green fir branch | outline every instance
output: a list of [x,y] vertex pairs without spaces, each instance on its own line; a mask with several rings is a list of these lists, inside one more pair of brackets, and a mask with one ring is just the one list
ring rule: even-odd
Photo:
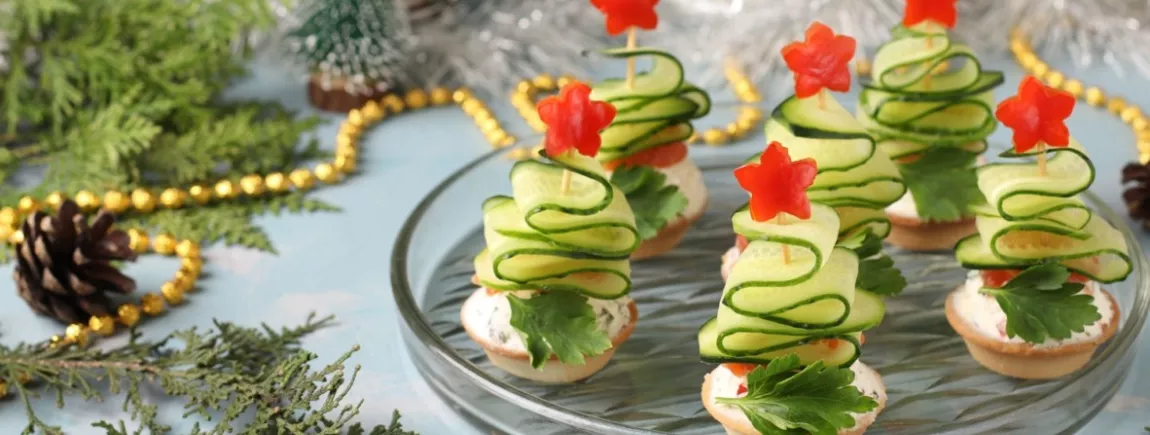
[[[0,72],[0,207],[13,205],[25,194],[39,199],[54,191],[70,194],[83,190],[100,193],[110,190],[149,189],[157,193],[164,188],[235,179],[247,174],[283,173],[330,155],[305,135],[319,123],[319,118],[300,118],[275,102],[224,100],[224,89],[247,73],[246,61],[234,53],[237,37],[251,30],[266,29],[276,21],[265,0],[119,0],[114,2],[67,0],[0,0],[0,28],[5,29],[6,48],[0,48],[7,69]],[[269,212],[334,210],[333,206],[295,194],[250,199],[243,202],[159,212],[154,216],[126,216],[131,223],[206,242],[219,240],[274,253],[273,245],[253,218]],[[13,172],[44,174],[31,184],[14,185]],[[8,258],[7,248],[0,248],[0,264]]]
[[[93,426],[114,435],[170,433],[171,427],[159,418],[156,407],[143,398],[142,389],[155,385],[166,394],[184,400],[184,417],[195,416],[211,424],[193,424],[190,434],[263,433],[414,435],[403,430],[395,413],[391,425],[374,427],[370,432],[350,420],[357,416],[363,401],[348,403],[347,397],[359,371],[358,365],[348,375],[345,365],[357,346],[322,368],[313,368],[317,356],[299,347],[301,338],[334,323],[333,317],[317,319],[313,314],[300,326],[275,330],[266,325],[254,329],[217,321],[209,332],[192,329],[177,331],[158,341],[143,340],[135,329],[126,345],[107,350],[73,346],[54,348],[42,343],[0,347],[0,379],[15,389],[15,400],[26,409],[28,421],[23,433],[63,434],[62,429],[41,419],[31,400],[43,392],[56,395],[58,408],[65,408],[65,398],[78,397],[84,401],[101,401],[114,396],[123,396],[122,408],[130,420],[94,422]],[[20,379],[32,379],[32,383],[22,383]]]

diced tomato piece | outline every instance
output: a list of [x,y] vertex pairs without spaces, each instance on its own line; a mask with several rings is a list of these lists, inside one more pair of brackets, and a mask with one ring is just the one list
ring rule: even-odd
[[736,246],[741,253],[746,249],[749,244],[749,242],[747,238],[741,235],[736,235]]
[[741,396],[747,393],[747,388],[746,384],[740,384],[737,390],[737,396]]
[[823,339],[819,341],[828,347],[828,348],[832,350],[836,349],[839,345],[840,340],[836,339]]
[[1000,288],[1019,274],[1022,271],[1013,269],[988,269],[980,272],[984,287],[993,288]]
[[489,296],[495,296],[500,292],[498,291],[490,288],[486,288],[486,294]]
[[604,163],[605,170],[613,170],[621,166],[650,166],[658,168],[664,168],[672,166],[686,159],[688,152],[688,148],[686,144],[682,142],[678,142],[667,145],[663,145],[645,150],[625,158]]
[[[983,286],[991,288],[1000,288],[1021,273],[1021,270],[1009,269],[1003,269],[999,270],[984,270],[980,272],[983,282]],[[1088,277],[1077,273],[1071,273],[1067,282],[1085,284],[1090,281]]]
[[916,154],[911,154],[899,157],[900,158],[895,159],[895,162],[901,164],[907,164],[912,163],[922,158],[923,154],[921,153],[914,153]]
[[739,377],[744,377],[756,368],[760,366],[756,364],[746,363],[724,363],[723,366],[725,367],[735,375]]
[[865,334],[861,333],[860,332],[859,339],[859,344],[860,346],[864,344],[865,344],[866,340],[865,338]]

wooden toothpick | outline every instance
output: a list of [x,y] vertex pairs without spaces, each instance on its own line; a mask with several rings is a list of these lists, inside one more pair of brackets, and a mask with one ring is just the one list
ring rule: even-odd
[[[636,61],[633,55],[627,58],[626,88],[632,89],[634,84],[636,67]],[[629,50],[634,50],[637,45],[637,31],[635,27],[630,27],[628,30],[627,44],[626,48]]]
[[564,195],[568,193],[570,186],[572,178],[572,173],[570,170],[564,169],[562,177],[560,193]]
[[[785,244],[782,244],[783,262],[785,264],[790,264],[791,260],[789,245]],[[785,216],[783,213],[779,213],[776,218],[776,224],[781,225],[786,225]]]

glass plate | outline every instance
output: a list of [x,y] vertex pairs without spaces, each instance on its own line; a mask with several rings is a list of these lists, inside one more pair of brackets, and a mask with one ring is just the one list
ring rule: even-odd
[[[483,247],[480,205],[487,196],[510,193],[508,173],[512,164],[507,149],[490,153],[453,174],[422,201],[402,229],[392,256],[392,282],[398,307],[406,324],[404,338],[417,367],[441,396],[469,416],[508,434],[594,433],[613,434],[722,434],[723,430],[704,409],[699,399],[703,375],[713,367],[698,360],[695,333],[702,322],[716,313],[723,284],[719,273],[720,255],[734,243],[729,215],[747,199],[730,174],[744,155],[698,160],[712,197],[707,212],[672,253],[633,265],[634,297],[640,311],[639,325],[605,369],[582,383],[547,387],[515,378],[492,366],[460,326],[460,304],[476,289],[470,282],[473,256]],[[1087,202],[1123,232],[1131,249],[1135,271],[1126,282],[1106,286],[1118,301],[1123,316],[1121,329],[1081,372],[1053,381],[1018,381],[994,374],[978,366],[944,318],[945,295],[965,280],[965,273],[949,254],[913,253],[887,247],[911,283],[902,295],[888,300],[885,322],[868,333],[861,360],[880,371],[890,393],[887,406],[868,434],[1008,433],[1017,432],[1051,434],[1074,431],[1093,417],[1116,391],[1129,370],[1133,356],[1132,345],[1150,307],[1146,261],[1128,227],[1095,196],[1085,195]]]

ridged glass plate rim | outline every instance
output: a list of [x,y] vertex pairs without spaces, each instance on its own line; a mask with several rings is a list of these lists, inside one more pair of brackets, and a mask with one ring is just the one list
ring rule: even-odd
[[[425,346],[440,361],[457,370],[484,390],[521,408],[561,424],[606,433],[629,434],[655,434],[659,432],[635,428],[596,416],[562,407],[536,397],[489,375],[455,352],[434,330],[421,310],[413,292],[407,269],[412,239],[421,221],[437,199],[460,179],[476,168],[494,159],[508,157],[513,150],[528,147],[520,146],[493,150],[470,162],[454,172],[441,182],[420,201],[401,227],[392,252],[391,267],[392,293],[403,321],[412,334],[403,334],[409,345]],[[1083,194],[1099,213],[1122,233],[1129,247],[1131,259],[1140,273],[1130,277],[1136,280],[1133,287],[1137,291],[1132,308],[1125,313],[1126,319],[1120,330],[1096,356],[1081,370],[1073,374],[1048,395],[980,417],[976,419],[944,425],[934,433],[950,433],[978,431],[985,424],[984,430],[1000,425],[999,418],[1018,412],[1034,412],[1049,408],[1075,394],[1071,387],[1078,381],[1094,373],[1103,363],[1127,354],[1145,323],[1150,307],[1150,267],[1132,230],[1118,214],[1090,191]],[[743,162],[738,154],[695,160],[703,171],[735,167]],[[424,367],[419,366],[422,376],[428,377]],[[419,341],[412,342],[407,338],[413,336]],[[972,423],[980,425],[972,428]]]

